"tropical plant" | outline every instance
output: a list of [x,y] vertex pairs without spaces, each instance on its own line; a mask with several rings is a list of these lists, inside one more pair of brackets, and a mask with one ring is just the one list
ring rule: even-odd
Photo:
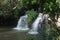
[[32,8],[32,10],[29,10],[25,13],[28,15],[27,22],[29,22],[33,20],[36,16],[37,12],[36,14],[36,10],[35,12]]

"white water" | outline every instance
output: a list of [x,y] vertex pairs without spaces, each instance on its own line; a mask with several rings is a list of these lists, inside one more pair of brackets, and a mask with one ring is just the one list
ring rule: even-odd
[[43,20],[43,14],[41,13],[40,12],[37,18],[32,25],[32,29],[27,33],[32,34],[38,34],[38,26],[39,22],[42,22]]
[[23,17],[22,15],[18,21],[18,23],[16,28],[14,28],[12,29],[19,30],[28,30],[29,29],[28,26],[27,22],[25,21],[27,17],[27,15],[24,15]]

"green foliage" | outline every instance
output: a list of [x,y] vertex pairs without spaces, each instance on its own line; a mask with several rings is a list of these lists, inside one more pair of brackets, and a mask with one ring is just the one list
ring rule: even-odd
[[50,31],[49,40],[57,40],[59,35],[58,31],[52,30]]
[[56,3],[58,3],[60,9],[60,0],[56,0]]
[[32,4],[36,3],[36,0],[32,0]]
[[23,7],[23,0],[17,0],[17,8],[20,9]]
[[36,15],[36,11],[32,10],[30,10],[25,13],[28,15],[27,22],[28,22],[32,21],[33,17],[34,19]]
[[[16,5],[16,0],[0,0],[0,11],[1,11],[3,15],[10,15],[13,10],[13,9]],[[13,13],[12,12],[12,14],[13,14]]]
[[18,6],[19,9],[23,7],[27,7],[29,3],[31,5],[37,2],[36,1],[36,0],[17,0]]
[[53,13],[57,12],[59,8],[58,5],[55,0],[46,0],[43,4],[42,2],[43,6],[41,4],[41,8],[42,12],[46,11],[52,13]]

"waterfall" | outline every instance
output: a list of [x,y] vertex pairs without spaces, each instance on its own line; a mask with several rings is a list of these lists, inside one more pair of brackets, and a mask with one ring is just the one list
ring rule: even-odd
[[23,15],[25,16],[21,16],[19,20],[18,19],[18,23],[16,28],[12,28],[14,29],[19,30],[28,30],[28,28],[29,30],[28,25],[26,21],[27,15]]
[[32,25],[32,29],[27,33],[29,34],[38,34],[38,26],[39,22],[42,22],[43,20],[43,14],[41,13],[40,12],[37,18],[33,23]]

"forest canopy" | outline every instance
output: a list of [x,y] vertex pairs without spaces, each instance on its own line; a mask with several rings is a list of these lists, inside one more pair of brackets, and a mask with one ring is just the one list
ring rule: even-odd
[[[60,12],[60,0],[0,0],[0,18],[1,20],[0,20],[1,24],[4,24],[5,22],[7,22],[7,25],[9,23],[10,20],[16,20],[14,22],[17,22],[20,16],[22,16],[22,15],[26,14],[31,16],[29,16],[29,19],[28,19],[29,21],[33,19],[35,14],[37,16],[39,13],[40,12],[44,14],[44,13],[48,13],[50,15],[51,18],[53,17],[52,21],[54,19],[55,20],[54,18],[55,17],[55,15],[59,15]],[[32,11],[32,10],[34,10]],[[36,18],[36,17],[35,17]],[[30,19],[31,18],[31,19]],[[8,20],[7,20],[8,19]]]

